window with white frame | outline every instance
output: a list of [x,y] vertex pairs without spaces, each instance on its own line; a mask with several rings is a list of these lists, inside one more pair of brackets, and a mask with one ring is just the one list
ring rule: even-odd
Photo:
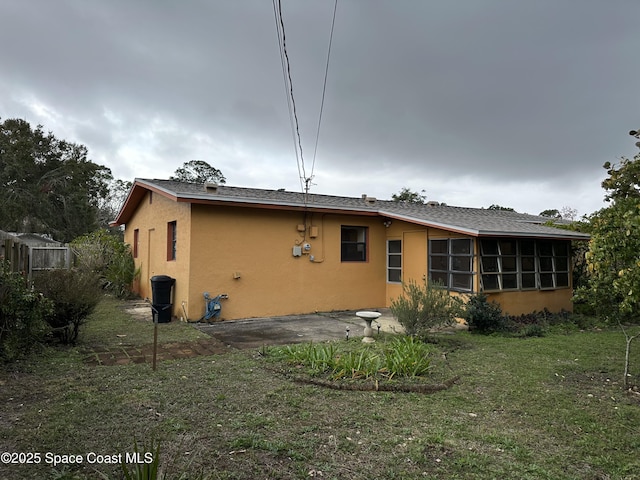
[[481,287],[482,291],[547,289],[564,288],[569,286],[569,242],[565,241],[522,239],[491,238],[480,240],[480,257]]
[[447,288],[451,290],[469,292],[473,291],[473,240],[469,238],[447,238],[445,239],[433,239],[429,241],[429,279],[440,283]]
[[390,283],[400,283],[402,280],[402,240],[387,240],[387,281]]

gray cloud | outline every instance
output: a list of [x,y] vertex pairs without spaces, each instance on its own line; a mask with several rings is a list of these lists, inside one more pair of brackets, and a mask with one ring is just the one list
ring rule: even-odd
[[[498,203],[532,213],[568,205],[588,214],[601,206],[602,162],[635,152],[626,131],[637,126],[640,98],[636,91],[640,68],[637,63],[639,3],[635,1],[557,0],[514,2],[507,0],[413,1],[339,0],[314,180],[316,192],[356,196],[366,192],[384,199],[406,186],[452,204],[483,206]],[[88,145],[93,160],[111,167],[117,177],[167,177],[187,160],[202,159],[221,169],[231,185],[300,189],[277,44],[272,3],[254,0],[232,2],[123,0],[0,1],[0,40],[6,47],[0,50],[0,117],[23,117],[61,137]],[[296,102],[308,175],[312,165],[333,2],[303,2],[284,0],[283,11]]]

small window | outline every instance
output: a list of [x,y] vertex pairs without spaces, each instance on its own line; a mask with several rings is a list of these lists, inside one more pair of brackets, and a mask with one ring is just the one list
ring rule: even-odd
[[402,278],[402,244],[401,240],[387,240],[387,281],[390,283],[400,283]]
[[176,255],[177,233],[177,222],[173,221],[167,223],[167,260],[170,261],[176,260]]
[[341,262],[367,262],[367,227],[347,226],[343,226],[341,229]]
[[133,251],[132,253],[134,258],[138,258],[139,238],[139,229],[135,229],[134,231],[133,246]]

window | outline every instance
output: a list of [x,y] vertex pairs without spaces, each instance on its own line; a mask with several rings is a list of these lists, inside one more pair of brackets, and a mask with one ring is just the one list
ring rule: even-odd
[[569,251],[568,242],[544,240],[486,239],[480,240],[481,252],[480,266],[482,289],[486,291],[493,290],[510,290],[549,289],[569,287]]
[[367,262],[367,227],[347,226],[342,226],[341,231],[341,262]]
[[133,257],[136,258],[138,257],[139,239],[139,229],[135,229],[134,231],[133,246]]
[[435,239],[429,241],[429,278],[442,284],[450,290],[463,291],[469,292],[473,290],[473,243],[472,239]]
[[167,227],[167,260],[169,261],[176,260],[177,221],[173,221],[172,222],[168,222]]
[[400,283],[402,278],[402,244],[401,240],[387,240],[387,281],[391,283]]

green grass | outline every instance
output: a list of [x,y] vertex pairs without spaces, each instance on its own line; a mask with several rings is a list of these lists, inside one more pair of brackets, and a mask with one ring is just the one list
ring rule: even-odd
[[[160,445],[159,469],[173,478],[246,479],[260,478],[391,479],[407,478],[462,479],[640,479],[640,403],[636,395],[623,392],[624,335],[616,329],[527,338],[471,335],[465,332],[439,336],[428,377],[436,381],[458,374],[461,380],[449,389],[432,394],[344,391],[299,383],[273,372],[272,359],[258,351],[230,352],[224,355],[160,362],[155,373],[148,364],[93,368],[83,363],[82,348],[125,341],[147,343],[152,339],[151,323],[127,318],[114,300],[101,303],[80,337],[81,344],[72,349],[49,348],[0,372],[0,451],[109,455],[134,451],[134,445]],[[0,465],[1,479],[117,479],[123,476],[119,464],[48,465],[43,462],[35,465]],[[181,341],[198,338],[201,334],[187,324],[160,325],[159,341]],[[633,344],[631,361],[632,383],[640,384],[640,344]],[[358,340],[347,343],[357,353]]]

